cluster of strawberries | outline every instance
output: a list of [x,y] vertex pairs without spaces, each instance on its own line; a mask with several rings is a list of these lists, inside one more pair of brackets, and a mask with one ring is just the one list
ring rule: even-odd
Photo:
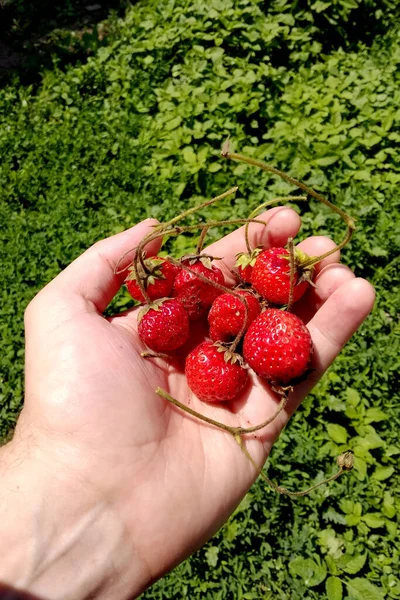
[[126,281],[128,290],[134,299],[146,305],[139,316],[138,333],[141,340],[156,354],[174,354],[179,348],[184,350],[190,336],[190,323],[208,317],[209,337],[186,355],[185,372],[189,387],[200,400],[207,402],[221,402],[233,400],[246,385],[248,378],[248,367],[275,386],[289,386],[304,375],[309,367],[312,350],[312,342],[308,329],[296,315],[282,308],[300,299],[308,285],[298,266],[303,258],[295,251],[291,270],[289,251],[285,248],[272,248],[267,250],[258,249],[239,255],[236,264],[237,286],[227,291],[222,271],[207,257],[199,256],[183,258],[180,262],[168,258],[154,257],[144,259],[139,266],[131,269]]

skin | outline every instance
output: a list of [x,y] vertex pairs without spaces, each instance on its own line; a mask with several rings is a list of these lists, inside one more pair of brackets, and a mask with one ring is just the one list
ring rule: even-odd
[[[124,281],[124,274],[114,275],[114,267],[121,256],[140,241],[157,221],[147,220],[128,230],[94,245],[54,279],[34,299],[26,310],[26,400],[12,442],[0,450],[0,536],[10,550],[0,564],[0,582],[44,600],[92,598],[117,600],[134,597],[202,545],[223,525],[258,476],[231,436],[178,410],[153,392],[158,386],[199,412],[230,425],[255,425],[274,413],[278,400],[265,383],[254,378],[240,398],[225,406],[206,406],[189,393],[181,366],[158,359],[144,360],[139,354],[144,349],[137,335],[137,309],[106,320],[102,314]],[[247,448],[260,466],[265,462],[272,446],[289,417],[369,313],[374,303],[374,288],[339,263],[338,252],[317,266],[316,289],[310,289],[295,309],[308,324],[315,346],[314,365],[316,372],[290,395],[288,407],[271,425],[246,441]],[[268,226],[250,225],[251,244],[268,246],[283,245],[299,231],[300,219],[290,208],[275,208],[262,215]],[[228,283],[236,253],[245,250],[243,232],[239,229],[204,251],[224,258],[221,264]],[[301,249],[313,255],[323,253],[335,245],[327,238],[315,237],[302,242]],[[153,242],[147,253],[157,253],[158,245]]]

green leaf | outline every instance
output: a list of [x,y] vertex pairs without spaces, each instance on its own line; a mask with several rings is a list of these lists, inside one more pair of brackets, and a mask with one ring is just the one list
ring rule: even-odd
[[388,491],[387,490],[384,494],[383,509],[382,508],[384,515],[390,519],[392,519],[396,514],[396,509],[394,503],[394,499]]
[[354,407],[358,406],[361,400],[361,398],[357,390],[349,387],[346,390],[347,403]]
[[364,566],[367,558],[367,553],[366,553],[362,555],[361,554],[357,555],[356,556],[351,558],[343,565],[342,569],[349,574],[355,574],[359,572]]
[[394,467],[392,466],[380,466],[375,469],[375,470],[372,475],[371,478],[379,481],[383,481],[387,479],[393,475],[394,471]]
[[376,586],[366,579],[356,578],[345,582],[351,600],[384,600],[384,596],[382,590]]
[[165,128],[167,131],[171,131],[175,129],[181,124],[182,120],[181,116],[176,116],[176,117],[172,119],[167,121],[165,124]]
[[314,160],[313,162],[317,165],[323,167],[329,166],[333,164],[339,160],[339,156],[325,156],[327,157],[322,157]]
[[348,435],[346,429],[342,426],[337,424],[333,424],[329,423],[327,426],[327,431],[329,436],[332,440],[338,444],[346,444]]
[[206,554],[206,559],[209,566],[215,568],[218,562],[218,560],[219,548],[215,546],[210,546],[212,547],[208,547],[205,554]]
[[219,171],[222,167],[221,163],[217,162],[213,162],[208,166],[208,170],[210,173],[214,173]]
[[385,420],[386,420],[390,417],[384,412],[378,408],[370,408],[366,410],[365,414],[364,421],[368,424],[372,422],[379,422]]
[[367,463],[362,459],[358,456],[354,455],[354,470],[356,475],[359,480],[363,481],[365,478],[367,474]]
[[301,577],[303,580],[306,586],[313,587],[319,585],[326,578],[326,567],[324,563],[318,564],[311,559],[306,559],[299,557],[289,562],[289,568],[292,573]]
[[362,518],[363,521],[371,528],[379,528],[384,526],[385,522],[381,514],[379,513],[366,513]]
[[195,153],[192,147],[188,146],[183,149],[182,154],[184,161],[190,164],[196,163],[197,158]]
[[331,576],[326,581],[326,592],[328,600],[342,600],[343,594],[343,588],[341,580],[339,578]]

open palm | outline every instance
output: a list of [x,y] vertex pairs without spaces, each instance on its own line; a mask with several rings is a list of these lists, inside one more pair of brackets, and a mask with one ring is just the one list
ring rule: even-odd
[[[26,316],[26,402],[18,427],[20,431],[28,426],[38,448],[43,448],[48,461],[75,481],[84,481],[94,502],[108,502],[119,516],[132,546],[132,558],[140,565],[143,576],[137,589],[142,589],[200,546],[221,526],[255,480],[257,473],[230,435],[179,410],[155,394],[156,387],[162,387],[181,402],[204,414],[230,425],[248,426],[258,424],[274,413],[278,402],[276,395],[255,377],[239,399],[225,407],[204,405],[189,392],[181,366],[158,359],[144,359],[139,355],[143,348],[136,331],[137,310],[107,319],[101,315],[122,284],[123,278],[114,274],[114,268],[119,258],[142,239],[156,222],[148,220],[127,231],[95,244],[38,294],[29,307]],[[315,288],[309,290],[296,309],[310,329],[316,350],[311,378],[291,395],[287,407],[271,425],[246,440],[247,448],[261,467],[270,449],[291,414],[370,311],[374,300],[373,290],[367,282],[356,278],[348,268],[338,264],[339,256],[333,255],[320,264]],[[253,245],[282,245],[297,233],[301,222],[296,213],[288,208],[276,208],[259,217],[269,223],[265,226],[252,224],[250,231]],[[222,264],[228,284],[235,254],[244,249],[243,231],[239,230],[209,248],[207,252],[223,258]],[[312,255],[322,254],[334,245],[328,238],[309,238],[301,244],[302,249]],[[158,252],[157,242],[148,251]],[[194,336],[202,336],[199,325]]]

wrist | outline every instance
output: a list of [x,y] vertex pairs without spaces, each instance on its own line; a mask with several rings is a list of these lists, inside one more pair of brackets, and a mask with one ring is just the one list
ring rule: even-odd
[[123,523],[114,509],[101,496],[71,473],[65,473],[65,466],[42,458],[38,449],[11,443],[0,449],[0,536],[3,548],[7,548],[0,562],[0,582],[44,600],[76,600],[87,598],[122,600],[135,594],[137,577],[132,562],[134,554]]

